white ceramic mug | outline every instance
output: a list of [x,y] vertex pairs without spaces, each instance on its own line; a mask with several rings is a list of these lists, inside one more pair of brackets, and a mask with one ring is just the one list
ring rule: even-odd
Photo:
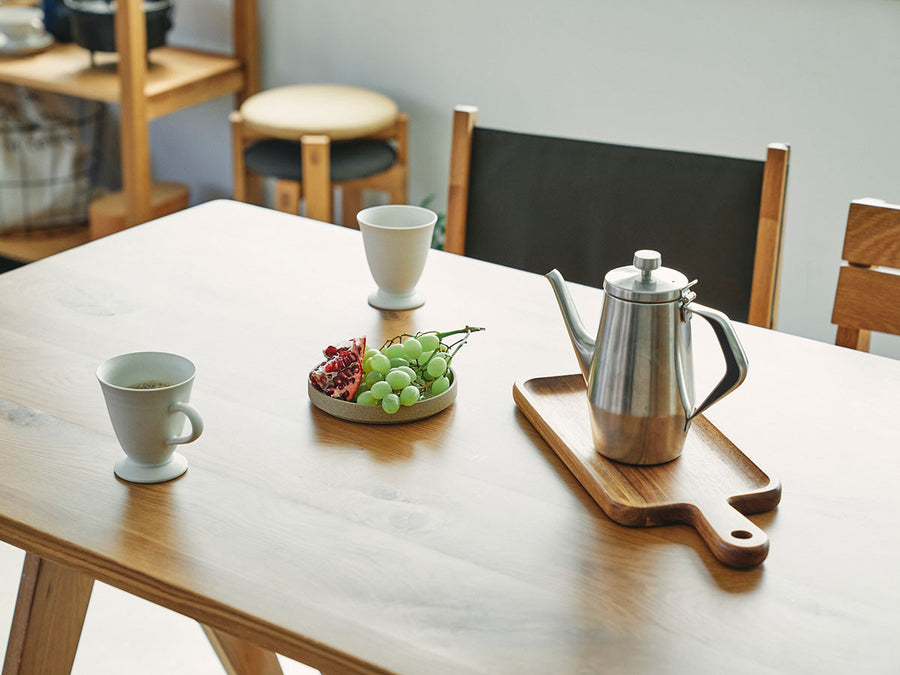
[[370,272],[379,288],[368,297],[369,304],[379,309],[398,310],[412,309],[424,305],[424,297],[418,292],[416,287],[424,269],[437,217],[435,213],[423,207],[407,205],[384,205],[364,209],[357,214]]
[[[183,474],[188,466],[186,458],[175,450],[176,445],[193,442],[201,435],[203,428],[202,418],[189,401],[196,370],[191,361],[179,355],[161,352],[138,352],[113,357],[103,362],[96,371],[116,436],[127,457],[116,462],[114,469],[117,476],[128,481],[142,483],[156,483],[173,479]],[[190,420],[191,432],[181,436],[185,419]]]

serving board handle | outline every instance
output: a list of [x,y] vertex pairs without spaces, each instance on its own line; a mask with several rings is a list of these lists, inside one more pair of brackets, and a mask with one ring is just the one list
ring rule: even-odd
[[727,565],[740,568],[758,565],[765,560],[769,549],[769,540],[767,534],[725,500],[708,500],[690,506],[690,523],[699,533],[717,559]]

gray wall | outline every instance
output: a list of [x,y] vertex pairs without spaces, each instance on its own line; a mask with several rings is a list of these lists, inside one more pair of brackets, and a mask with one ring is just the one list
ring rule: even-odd
[[[783,141],[792,146],[779,330],[829,342],[835,337],[830,315],[849,200],[867,195],[900,203],[900,0],[761,0],[752,3],[723,0],[635,0],[628,2],[601,0],[458,0],[438,2],[431,0],[259,0],[263,87],[312,82],[344,83],[374,88],[392,96],[411,117],[411,202],[434,193],[445,203],[451,110],[457,102],[478,105],[481,124],[530,132],[761,158],[768,142]],[[191,183],[194,202],[230,194],[229,138],[226,118],[232,101],[223,99],[155,121],[151,130],[156,176]],[[230,43],[230,0],[193,0],[177,3],[174,43],[227,49]],[[872,351],[900,357],[900,339],[875,337]]]

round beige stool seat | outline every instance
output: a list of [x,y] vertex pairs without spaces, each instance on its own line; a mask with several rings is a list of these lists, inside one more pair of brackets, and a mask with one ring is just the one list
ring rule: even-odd
[[335,141],[359,138],[383,130],[395,122],[399,111],[396,103],[382,94],[366,89],[340,85],[293,85],[271,89],[254,95],[247,99],[239,109],[245,125],[255,132],[283,139],[299,140],[306,135],[324,135]]

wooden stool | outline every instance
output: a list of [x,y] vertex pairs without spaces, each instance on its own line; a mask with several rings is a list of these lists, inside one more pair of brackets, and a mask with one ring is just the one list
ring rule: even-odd
[[296,85],[273,89],[251,96],[231,117],[233,149],[234,195],[235,200],[257,203],[262,201],[259,176],[276,178],[276,209],[298,214],[301,196],[306,202],[306,216],[331,223],[333,217],[332,200],[333,186],[342,188],[342,225],[357,228],[356,215],[361,208],[362,191],[366,189],[388,192],[391,203],[407,203],[408,118],[391,99],[370,90],[338,85]]

